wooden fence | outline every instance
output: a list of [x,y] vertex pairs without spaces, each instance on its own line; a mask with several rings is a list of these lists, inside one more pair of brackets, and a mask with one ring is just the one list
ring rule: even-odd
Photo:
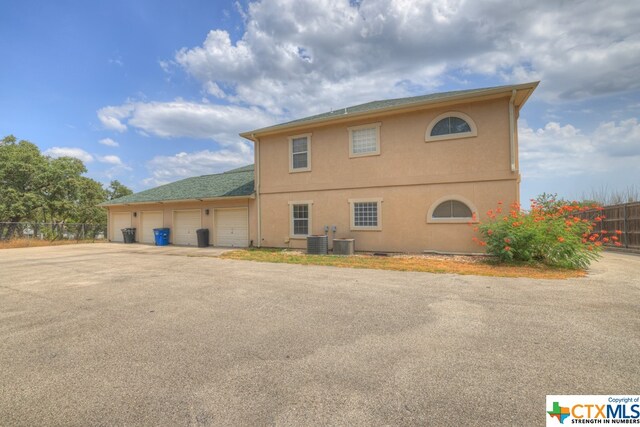
[[[592,220],[596,218],[605,216],[596,222],[595,232],[606,230],[608,234],[612,235],[618,230],[622,231],[620,237],[621,249],[626,249],[632,251],[640,251],[640,202],[629,203],[609,206],[604,207],[604,210],[590,210],[583,213],[582,217]],[[606,246],[614,246],[610,244]]]

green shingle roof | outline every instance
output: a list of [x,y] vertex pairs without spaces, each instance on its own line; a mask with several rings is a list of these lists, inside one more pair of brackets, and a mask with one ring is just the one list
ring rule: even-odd
[[282,123],[248,132],[243,133],[240,135],[249,138],[252,133],[259,133],[266,132],[280,128],[294,127],[298,125],[303,125],[309,122],[321,122],[343,117],[393,108],[409,107],[413,104],[418,104],[445,101],[451,99],[478,96],[495,92],[508,91],[515,89],[533,89],[537,86],[538,82],[517,85],[509,85],[453,91],[429,94],[417,96],[374,101],[349,107],[339,109]]
[[153,188],[137,193],[102,203],[101,206],[157,202],[206,199],[225,197],[251,196],[254,192],[254,165],[249,165],[222,173],[189,178],[172,183]]

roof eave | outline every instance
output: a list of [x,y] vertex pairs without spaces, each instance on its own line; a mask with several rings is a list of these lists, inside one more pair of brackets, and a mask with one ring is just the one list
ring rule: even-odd
[[248,199],[255,199],[255,192],[249,195],[235,196],[226,196],[203,198],[178,199],[174,199],[154,201],[129,202],[115,203],[102,203],[97,206],[101,207],[105,207],[106,208],[114,206],[142,205],[155,204],[183,203],[188,202],[204,202],[225,200]]
[[315,125],[333,122],[347,121],[356,118],[360,118],[398,112],[405,110],[414,110],[418,108],[434,106],[438,104],[455,103],[466,100],[480,100],[484,98],[489,98],[505,94],[511,94],[513,90],[520,91],[527,91],[524,99],[519,103],[518,108],[523,105],[540,82],[533,82],[507,86],[484,90],[477,93],[468,93],[450,96],[442,98],[425,100],[416,102],[360,112],[349,113],[339,116],[323,117],[302,122],[288,123],[268,127],[241,133],[239,135],[244,138],[254,142],[256,137],[279,133],[283,131],[288,130],[307,128]]

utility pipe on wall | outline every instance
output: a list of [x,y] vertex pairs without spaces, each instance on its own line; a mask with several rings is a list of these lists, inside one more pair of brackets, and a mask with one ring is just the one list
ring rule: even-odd
[[516,95],[517,91],[513,88],[511,97],[509,103],[509,125],[510,131],[509,136],[510,148],[510,152],[511,172],[515,172],[516,168],[515,147],[515,136],[514,138],[515,130],[515,121],[514,102]]
[[256,197],[257,219],[257,247],[261,247],[262,238],[261,237],[261,211],[260,188],[260,142],[258,138],[252,133],[251,137],[255,144],[254,148],[255,152],[254,173],[255,185]]

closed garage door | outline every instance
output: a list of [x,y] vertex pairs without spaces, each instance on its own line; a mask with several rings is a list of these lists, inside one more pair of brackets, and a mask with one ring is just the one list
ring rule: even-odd
[[163,211],[142,211],[140,220],[141,224],[139,233],[140,231],[139,241],[143,243],[155,243],[154,231],[152,230],[155,228],[163,228]]
[[111,214],[111,241],[118,242],[123,242],[123,238],[122,229],[131,227],[131,212],[115,212]]
[[248,247],[248,211],[245,207],[238,209],[219,209],[215,211],[216,243],[217,246],[235,247]]
[[174,211],[173,229],[171,231],[173,243],[179,245],[186,245],[197,246],[197,237],[196,230],[201,228],[201,210],[186,210],[184,211]]

